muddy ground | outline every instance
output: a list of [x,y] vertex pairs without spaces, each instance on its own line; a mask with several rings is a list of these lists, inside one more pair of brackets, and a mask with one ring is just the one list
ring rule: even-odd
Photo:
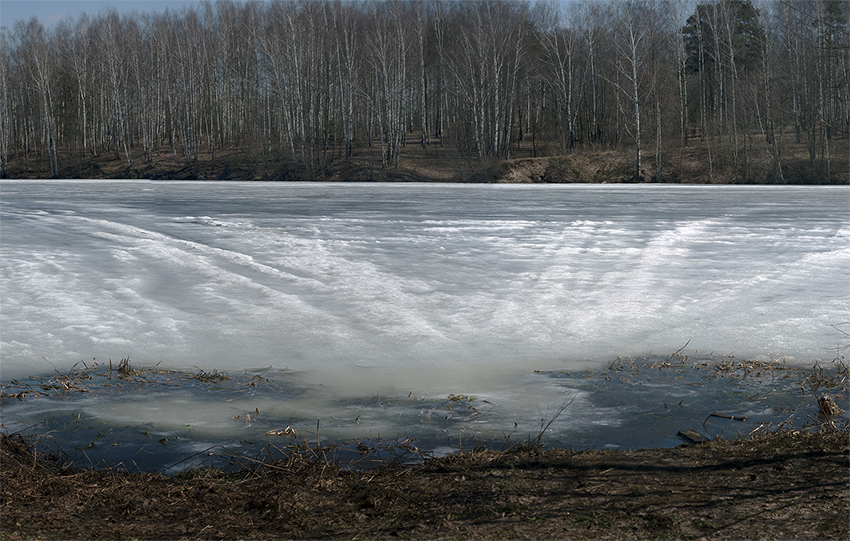
[[191,470],[171,477],[156,473],[81,470],[63,467],[62,461],[17,435],[0,435],[0,539],[547,539],[850,539],[850,430],[827,423],[806,431],[786,430],[733,441],[714,441],[676,448],[627,451],[576,451],[518,446],[504,451],[476,450],[413,464],[387,464],[375,470],[363,470],[328,461],[324,450],[303,445],[292,449],[288,459],[260,465],[249,464],[238,474],[214,469]]

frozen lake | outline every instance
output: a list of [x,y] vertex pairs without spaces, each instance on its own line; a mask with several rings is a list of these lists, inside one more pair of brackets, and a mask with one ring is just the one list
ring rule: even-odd
[[[93,182],[0,182],[0,380],[69,370],[78,361],[105,363],[129,356],[133,366],[260,376],[276,385],[276,391],[211,400],[182,386],[168,392],[133,391],[119,396],[91,393],[63,404],[47,397],[3,404],[3,423],[36,421],[80,413],[101,424],[154,426],[165,435],[188,425],[208,439],[231,437],[237,412],[265,412],[263,428],[300,424],[302,432],[322,418],[322,434],[329,438],[389,437],[416,430],[389,403],[470,395],[492,407],[474,431],[536,433],[541,414],[573,397],[569,411],[555,427],[566,440],[595,426],[623,426],[623,407],[592,419],[594,393],[533,372],[605,370],[616,358],[666,356],[678,350],[693,357],[776,360],[802,366],[831,361],[844,337],[834,326],[850,321],[850,190],[846,187],[547,186],[490,185]],[[457,426],[439,429],[457,437]]]

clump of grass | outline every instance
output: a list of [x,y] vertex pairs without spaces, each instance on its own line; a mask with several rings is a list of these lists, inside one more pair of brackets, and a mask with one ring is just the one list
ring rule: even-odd
[[48,436],[25,436],[19,433],[7,434],[0,432],[0,455],[3,460],[5,469],[10,470],[22,469],[32,472],[53,472],[62,473],[71,469],[71,464],[67,461],[67,457],[52,437]]
[[220,373],[215,369],[211,372],[205,372],[204,370],[200,370],[197,374],[189,379],[194,379],[206,383],[212,383],[224,381],[233,379],[225,373]]
[[[132,377],[138,374],[138,371],[133,369],[131,365],[129,356],[121,359],[117,367],[117,372],[119,373],[119,377]],[[112,368],[112,363],[110,358],[110,371]]]
[[92,379],[85,370],[75,375],[74,371],[81,363],[86,368],[88,367],[81,361],[72,366],[71,370],[66,374],[59,371],[54,367],[55,373],[54,378],[45,384],[39,385],[42,389],[48,392],[52,390],[79,392],[90,392],[83,382]]
[[826,367],[822,366],[819,362],[815,362],[810,372],[803,383],[807,385],[815,392],[822,388],[829,389],[846,389],[848,386],[848,376],[850,376],[850,370],[846,361],[843,356],[839,356],[832,361],[832,366]]
[[[88,373],[88,368],[82,360],[74,364],[67,373],[60,372],[47,358],[41,358],[54,366],[54,375],[50,377],[39,378],[43,383],[31,384],[14,380],[0,384],[0,399],[11,398],[22,400],[29,396],[48,396],[52,391],[67,392],[91,392],[84,383],[94,378]],[[81,364],[85,367],[82,371],[75,373],[75,369]]]
[[26,383],[22,383],[17,380],[11,380],[7,383],[0,384],[0,400],[8,398],[13,399],[24,400],[30,396],[38,396],[43,393],[36,390],[30,385]]
[[[800,437],[822,434],[850,434],[850,420],[814,420],[815,422],[796,427],[790,420],[778,423],[763,423],[746,435],[742,440],[752,441],[767,440],[774,442],[777,448],[784,441]],[[716,438],[720,441],[724,441],[723,438]]]

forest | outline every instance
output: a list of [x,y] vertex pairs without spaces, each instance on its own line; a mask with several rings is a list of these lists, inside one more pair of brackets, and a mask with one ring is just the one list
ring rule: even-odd
[[588,156],[596,174],[605,169],[598,156],[617,157],[616,181],[682,181],[683,156],[692,156],[707,182],[847,183],[850,178],[850,0],[704,0],[643,0],[581,1],[327,0],[253,1],[220,0],[177,11],[123,15],[109,9],[46,27],[34,18],[2,30],[0,50],[0,178],[148,178],[163,174],[183,178],[344,179],[436,179],[416,164],[425,159],[452,170],[500,171],[520,159],[550,159],[537,180],[570,181],[570,156]]

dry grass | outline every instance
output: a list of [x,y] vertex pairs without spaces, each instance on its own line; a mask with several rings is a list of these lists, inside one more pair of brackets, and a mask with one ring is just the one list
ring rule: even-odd
[[[128,166],[124,158],[109,152],[84,158],[66,151],[60,152],[61,176],[68,178],[132,178],[190,180],[283,180],[432,182],[569,183],[608,183],[629,182],[633,176],[634,152],[626,146],[618,149],[582,147],[562,156],[554,146],[537,145],[543,156],[536,155],[529,139],[515,143],[510,160],[479,159],[461,154],[452,142],[435,139],[423,147],[420,134],[409,133],[402,149],[398,166],[382,167],[380,143],[357,147],[350,158],[341,158],[337,149],[332,149],[324,157],[324,166],[312,169],[296,164],[280,152],[265,153],[256,148],[226,148],[217,150],[214,160],[210,153],[201,153],[196,161],[174,155],[167,146],[154,154],[152,162],[144,163],[140,149],[132,150],[133,162]],[[811,163],[806,146],[785,140],[782,153],[783,177],[778,176],[771,158],[757,136],[747,140],[747,148],[739,150],[737,171],[733,165],[734,158],[727,142],[692,139],[687,145],[675,144],[661,149],[661,172],[656,170],[655,148],[644,148],[642,177],[647,181],[686,183],[850,183],[850,162],[843,157],[850,139],[834,140],[830,179],[826,178],[820,155]],[[49,178],[49,168],[46,157],[33,154],[25,159],[20,155],[10,155],[7,175],[11,178]]]
[[517,539],[521,538],[622,539],[680,539],[709,537],[718,539],[847,538],[850,495],[847,476],[850,432],[825,426],[815,430],[770,432],[735,441],[715,441],[694,446],[629,452],[549,450],[522,446],[499,452],[478,448],[462,453],[407,466],[389,462],[376,470],[364,470],[331,461],[326,450],[300,445],[290,447],[287,458],[268,463],[246,462],[241,472],[230,474],[214,469],[191,470],[168,478],[160,474],[67,469],[55,455],[38,449],[45,442],[27,442],[19,436],[0,435],[0,503],[1,539],[63,538],[184,539],[248,538],[337,539]]

